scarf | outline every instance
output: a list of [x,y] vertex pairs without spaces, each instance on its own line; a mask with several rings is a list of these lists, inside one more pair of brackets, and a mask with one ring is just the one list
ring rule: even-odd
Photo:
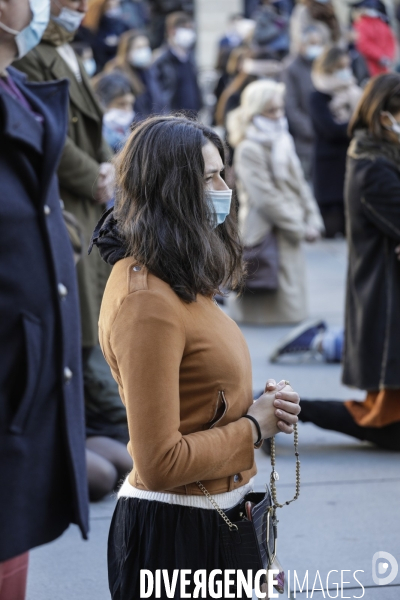
[[295,150],[293,139],[286,128],[280,131],[268,131],[262,130],[252,123],[248,127],[246,133],[246,138],[267,147],[271,149],[271,164],[273,177],[277,181],[288,181],[292,179],[292,175],[297,171],[295,162],[298,160]]
[[101,257],[104,261],[113,266],[117,262],[127,256],[125,244],[118,228],[118,224],[114,217],[114,209],[111,208],[104,213],[97,224],[93,233],[88,251],[89,255],[93,249],[93,245],[97,246]]
[[58,47],[71,42],[74,38],[76,32],[69,32],[57,23],[50,19],[49,23],[42,37],[42,41],[54,46]]
[[332,99],[329,104],[329,108],[336,122],[341,124],[348,123],[354,111],[362,94],[362,89],[357,85],[354,77],[345,82],[334,74],[325,74],[312,72],[311,78],[315,89],[325,94],[331,95]]
[[384,157],[396,166],[400,171],[400,144],[397,144],[383,138],[378,138],[363,128],[362,130],[357,130],[351,142],[348,150],[348,154],[351,158],[360,159],[368,159],[373,160],[380,157]]

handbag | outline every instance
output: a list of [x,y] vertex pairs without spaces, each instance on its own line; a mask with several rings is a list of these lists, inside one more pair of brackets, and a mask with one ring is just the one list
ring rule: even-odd
[[[276,481],[280,479],[275,467],[276,460],[275,437],[271,438],[271,465],[270,488],[266,485],[266,493],[252,492],[246,494],[239,504],[226,511],[222,510],[200,481],[196,482],[198,486],[214,507],[224,521],[219,527],[219,537],[220,553],[224,569],[241,570],[246,577],[248,570],[252,570],[252,580],[254,589],[256,573],[261,570],[268,571],[274,569],[280,570],[274,586],[279,593],[283,594],[285,587],[285,577],[284,572],[276,556],[277,548],[277,523],[276,510],[297,500],[300,494],[300,464],[298,448],[298,436],[297,425],[294,425],[294,445],[296,460],[296,485],[295,494],[292,499],[282,504],[277,501]],[[260,585],[267,582],[267,575],[263,575],[260,579]]]
[[266,234],[264,238],[260,243],[253,246],[245,246],[243,250],[243,260],[246,266],[247,274],[245,284],[245,288],[250,291],[272,291],[277,290],[278,286],[279,253],[276,235],[273,229]]

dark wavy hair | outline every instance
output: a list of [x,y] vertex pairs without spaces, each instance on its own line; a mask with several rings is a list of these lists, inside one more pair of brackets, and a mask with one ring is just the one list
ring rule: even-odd
[[358,129],[366,129],[377,138],[387,138],[387,131],[380,121],[381,113],[387,111],[393,114],[400,112],[400,74],[395,72],[378,75],[371,79],[366,86],[348,128],[349,135],[353,136]]
[[158,116],[149,118],[135,126],[125,146],[117,158],[117,196],[115,206],[115,216],[127,247],[127,255],[132,256],[152,273],[169,284],[178,296],[187,302],[195,301],[197,294],[208,296],[220,293],[222,285],[241,290],[243,277],[242,248],[238,233],[236,209],[233,201],[230,214],[222,225],[214,227],[216,223],[213,207],[205,192],[204,163],[202,148],[208,141],[214,144],[224,162],[225,156],[223,143],[213,130],[197,122],[181,116]]

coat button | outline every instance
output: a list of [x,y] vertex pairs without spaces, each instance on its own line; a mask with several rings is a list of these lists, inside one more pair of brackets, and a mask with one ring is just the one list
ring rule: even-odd
[[234,483],[236,483],[240,481],[240,476],[239,474],[235,474],[233,479],[234,481]]
[[43,206],[44,213],[46,216],[50,215],[51,211],[50,207],[47,204]]
[[141,270],[141,267],[139,266],[135,266],[134,268],[133,266],[133,271],[137,272]]
[[59,283],[57,287],[59,296],[62,298],[64,298],[67,296],[68,292],[68,290],[64,284],[60,283]]
[[65,367],[64,370],[64,380],[65,382],[69,382],[72,379],[73,375],[73,374],[70,368],[69,367]]
[[78,117],[74,116],[73,118],[72,116],[72,121],[73,123],[77,123],[78,121]]

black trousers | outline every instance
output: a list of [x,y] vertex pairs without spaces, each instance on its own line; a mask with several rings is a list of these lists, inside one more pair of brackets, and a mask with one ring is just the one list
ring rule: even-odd
[[347,409],[343,402],[331,400],[301,400],[301,412],[298,419],[303,422],[311,422],[324,429],[341,432],[361,440],[371,442],[385,449],[397,451],[400,451],[400,421],[380,428],[374,427],[362,427],[357,424]]

